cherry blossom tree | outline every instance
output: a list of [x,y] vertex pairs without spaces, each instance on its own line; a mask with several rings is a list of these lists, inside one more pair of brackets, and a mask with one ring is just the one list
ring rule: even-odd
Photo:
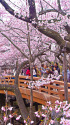
[[[63,52],[63,47],[66,47],[66,52],[69,53],[70,53],[70,20],[70,16],[69,11],[70,13],[70,7],[69,9],[70,4],[69,0],[66,1],[66,2],[63,0],[50,0],[50,3],[49,0],[34,0],[14,1],[14,2],[11,0],[4,1],[6,0],[0,0],[1,6],[1,16],[7,16],[5,17],[7,18],[3,17],[5,21],[1,20],[1,22],[2,24],[0,28],[0,35],[6,38],[2,38],[8,41],[12,44],[11,47],[13,49],[12,45],[20,51],[20,55],[21,53],[26,59],[24,63],[22,63],[21,68],[25,63],[29,63],[29,59],[31,63],[35,61],[36,57],[39,57],[39,60],[41,55],[45,54],[45,52],[50,48],[46,49],[44,46],[44,45],[49,44],[48,47],[50,47],[50,41],[55,42],[59,45],[60,51],[61,52],[57,53],[57,57],[59,57]],[[27,38],[24,40],[24,44],[28,43],[27,44],[27,48],[22,46],[23,42],[23,38],[21,37]],[[33,50],[32,45],[36,45],[37,49],[37,51]],[[18,78],[17,75],[18,76],[20,68],[19,68],[15,77]],[[38,48],[38,43],[39,41],[41,45]],[[38,37],[42,39],[38,41]],[[18,83],[18,81],[16,78],[16,82],[14,83]],[[31,38],[31,35],[35,35],[33,36]],[[5,20],[6,18],[8,20]],[[19,100],[18,97],[17,100]],[[5,24],[3,23],[6,22]],[[24,28],[24,33],[23,31]],[[33,38],[32,40],[30,39]],[[37,44],[34,43],[36,42]],[[17,24],[16,22],[17,20]],[[36,32],[34,31],[36,30]],[[36,34],[34,33],[38,33]],[[17,41],[17,45],[16,43]],[[27,54],[26,52],[27,50]],[[39,36],[38,34],[39,33]],[[22,42],[19,42],[20,41]],[[3,42],[2,43],[3,45]],[[14,51],[15,53],[15,50]],[[16,57],[16,54],[15,55]]]
[[[36,27],[42,34],[44,34],[49,37],[55,40],[60,46],[62,48],[65,44],[64,36],[67,36],[67,34],[68,33],[68,37],[65,37],[66,40],[70,39],[69,38],[70,29],[69,24],[70,26],[69,21],[70,16],[69,11],[70,11],[69,8],[70,3],[69,0],[66,1],[66,2],[63,0],[59,0],[53,1],[51,0],[49,4],[49,1],[47,0],[37,0],[39,1],[35,0],[31,1],[32,0],[25,1],[23,2],[18,0],[17,2],[13,2],[12,0],[7,0],[7,2],[4,1],[4,0],[0,0],[2,1],[0,3],[2,4],[6,11],[7,11],[12,15],[21,20],[24,21],[28,22],[32,24],[32,26]],[[68,41],[66,49],[67,48],[68,52],[69,50],[69,44],[70,44]],[[19,6],[17,6],[18,4],[18,2],[20,3]],[[15,9],[12,8],[16,7],[15,8]],[[24,8],[28,7],[27,8],[27,9]],[[27,16],[26,14],[27,11]],[[64,28],[65,26],[65,30]],[[67,33],[65,32],[67,31]]]
[[[9,57],[9,59],[12,58],[14,57],[12,56],[18,56],[16,55],[20,56],[21,55],[17,52],[15,51],[19,51],[22,55],[22,59],[23,57],[26,61],[21,64],[21,67],[25,65],[27,63],[31,64],[36,58],[37,57],[44,54],[45,56],[45,52],[50,48],[47,49],[44,45],[46,43],[42,44],[44,43],[41,43],[41,41],[37,40],[37,38],[34,39],[33,36],[37,31],[32,32],[34,33],[33,35],[31,31],[31,35],[28,31],[29,27],[27,23],[27,28],[26,32],[27,32],[29,33],[27,34],[24,32],[23,31],[22,27],[19,26],[21,25],[16,25],[19,27],[15,28],[14,25],[15,22],[12,23],[14,24],[9,25],[8,23],[8,26],[5,22],[5,24],[2,24],[6,27],[1,27],[1,35],[4,35],[2,36],[6,38],[3,40],[5,40],[4,44],[7,43],[8,45],[8,40],[9,40],[11,44],[10,45],[9,49],[10,49],[11,52],[12,50],[11,54],[5,56],[6,61]],[[21,99],[21,94],[14,93],[16,94],[16,98],[18,102],[19,107],[21,107],[20,110],[22,110],[21,113],[23,117],[26,111],[24,110],[24,114],[22,108],[23,107],[22,103],[23,105],[22,97]],[[19,66],[19,70],[18,68],[15,78],[15,83],[17,89],[18,77],[19,73],[21,68]],[[19,93],[20,93],[19,88],[18,91],[14,90]],[[40,37],[41,35],[42,34],[37,35]],[[35,43],[33,43],[33,39],[35,42]],[[30,26],[30,30],[32,30],[31,28]],[[34,44],[36,43],[36,47]],[[3,43],[2,46],[4,47]],[[46,45],[49,46],[49,45],[50,44]],[[13,54],[14,52],[15,54],[15,55]],[[27,116],[26,114],[25,118]],[[4,87],[6,88],[5,85]],[[35,30],[34,28],[33,30]],[[32,37],[32,41],[31,39]],[[35,46],[35,50],[34,48]],[[37,53],[36,51],[37,49]],[[19,98],[18,96],[19,94]],[[25,109],[25,105],[24,108]],[[26,26],[25,27],[26,29]],[[13,41],[15,42],[12,42]],[[5,51],[5,48],[4,49]],[[15,61],[15,58],[14,59]]]

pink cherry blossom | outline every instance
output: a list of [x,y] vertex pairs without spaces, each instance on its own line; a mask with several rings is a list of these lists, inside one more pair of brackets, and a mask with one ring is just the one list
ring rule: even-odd
[[33,122],[35,121],[31,121],[31,124],[35,123]]
[[60,110],[60,109],[59,107],[56,111],[57,114]]
[[42,105],[42,109],[45,110],[46,108],[46,106]]
[[10,114],[9,117],[12,118],[14,117]]
[[15,119],[18,120],[21,118],[21,115],[20,115]]
[[46,115],[44,114],[42,114],[42,117],[46,117]]
[[36,117],[40,118],[40,115],[36,114]]
[[64,117],[62,118],[61,119],[60,124],[65,125],[70,125],[70,120],[64,118]]
[[55,104],[59,104],[60,103],[58,99],[57,101],[56,99]]
[[52,111],[52,107],[50,107],[49,110]]
[[4,118],[4,121],[7,121],[8,119],[6,116],[2,118]]
[[38,113],[39,112],[35,112],[36,116]]
[[8,110],[12,111],[13,107],[9,107]]
[[50,124],[54,124],[56,122],[54,120],[50,120]]
[[2,106],[1,110],[4,111],[6,111],[5,107]]
[[47,101],[47,104],[51,105],[51,101]]
[[24,120],[24,123],[26,123],[26,120]]

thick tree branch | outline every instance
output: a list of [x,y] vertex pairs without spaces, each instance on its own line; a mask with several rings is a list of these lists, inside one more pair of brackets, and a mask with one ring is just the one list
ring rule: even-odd
[[70,26],[68,24],[64,26],[68,34],[70,34]]
[[60,0],[57,0],[58,5],[58,9],[61,10]]
[[62,64],[63,64],[63,60],[58,56],[56,56]]
[[46,61],[51,64],[51,62],[48,58],[47,60],[47,56],[45,59],[43,59],[39,57],[38,58],[41,63],[42,63]]
[[[61,48],[65,46],[66,41],[64,40],[63,39],[58,32],[57,32],[53,30],[48,28],[44,29],[44,27],[42,26],[37,25],[33,24],[33,26],[37,28],[40,32],[49,37],[55,40],[57,43]],[[70,43],[68,42],[66,47],[67,51],[69,51],[70,53]]]
[[20,66],[18,68],[16,72],[15,79],[15,84],[18,85],[18,80],[19,74],[22,68],[27,64],[29,64],[29,60],[25,60],[27,61],[22,62]]
[[24,16],[22,14],[19,18],[18,14],[15,14],[15,10],[12,9],[4,0],[0,0],[0,2],[6,10],[7,11],[12,15],[19,19],[21,19],[23,21],[31,23],[30,18],[26,17],[22,17]]
[[29,6],[29,15],[31,21],[33,19],[36,18],[36,13],[35,4],[35,0],[28,0]]
[[65,39],[65,40],[70,42],[70,34],[69,34],[63,38]]

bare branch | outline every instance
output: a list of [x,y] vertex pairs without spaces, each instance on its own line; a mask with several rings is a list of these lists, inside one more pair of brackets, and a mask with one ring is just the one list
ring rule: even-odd
[[[45,14],[49,12],[57,12],[64,16],[67,14],[60,9],[56,10],[58,9],[56,9],[45,0],[42,0],[49,5],[52,9],[41,10],[43,11],[39,12],[39,15]],[[59,1],[60,0],[58,0],[58,1]],[[59,4],[60,6],[60,3]]]
[[41,0],[40,0],[41,10],[42,12],[43,10],[43,6]]
[[46,61],[51,64],[52,63],[48,60],[50,59],[47,59],[47,57],[44,59],[43,59],[40,57],[38,57],[39,61],[42,63]]
[[10,38],[8,38],[5,34],[0,31],[2,35],[6,38],[12,43],[15,48],[17,48],[17,50],[19,50],[22,54],[24,56],[28,59],[28,56],[24,54],[26,53],[23,53],[21,49],[12,42]]

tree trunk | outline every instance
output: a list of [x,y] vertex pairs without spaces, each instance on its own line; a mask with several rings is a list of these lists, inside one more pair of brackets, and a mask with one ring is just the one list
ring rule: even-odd
[[26,119],[28,116],[29,115],[24,103],[19,89],[18,86],[18,81],[19,73],[22,67],[25,67],[23,66],[29,63],[28,59],[27,61],[23,62],[19,67],[17,70],[15,77],[15,87],[16,85],[15,89],[15,93],[17,102],[21,113],[22,117]]
[[69,68],[70,66],[70,52],[69,54]]
[[64,89],[65,93],[64,91],[65,95],[65,100],[69,101],[68,100],[68,92],[67,79],[67,68],[66,55],[66,50],[64,49],[63,64],[64,72]]
[[1,107],[5,105],[5,95],[4,94],[0,94],[0,103],[1,101],[0,106],[0,110],[1,108]]
[[[32,87],[30,89],[30,119],[33,120],[33,92]],[[32,86],[33,77],[33,66],[30,60],[29,64],[30,62],[30,68],[31,80],[31,84],[30,82],[31,85],[30,86]]]
[[[32,61],[31,48],[30,43],[30,39],[29,26],[27,22],[27,26],[28,34],[27,40],[29,51],[29,62],[30,68],[31,80],[31,84],[30,82],[31,85],[29,86],[32,86],[33,77],[33,65],[31,59]],[[33,94],[32,87],[30,89],[30,119],[33,120]]]
[[20,111],[23,118],[24,119],[26,119],[28,117],[28,113],[26,107],[24,103],[19,89],[17,85],[15,85],[15,92],[14,92],[16,96],[16,98]]

